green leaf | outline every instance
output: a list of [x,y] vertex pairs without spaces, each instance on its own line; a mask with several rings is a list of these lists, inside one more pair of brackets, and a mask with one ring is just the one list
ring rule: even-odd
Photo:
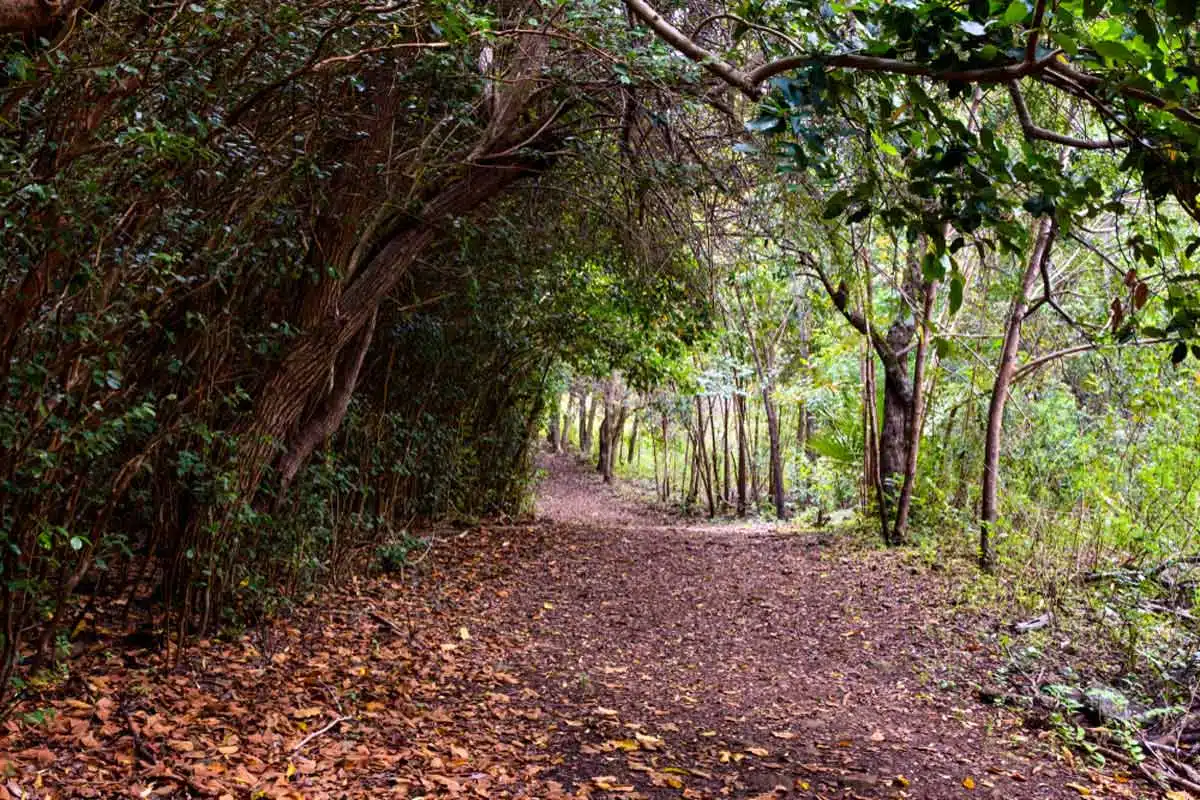
[[1083,13],[1085,18],[1090,19],[1094,19],[1100,15],[1106,4],[1106,0],[1084,0],[1083,7]]
[[1188,353],[1188,345],[1184,342],[1178,342],[1173,350],[1171,357],[1171,361],[1173,365],[1177,365],[1183,362]]
[[1029,10],[1023,0],[1013,0],[1007,8],[1001,20],[1006,24],[1011,25],[1021,22],[1028,15]]
[[1073,56],[1078,53],[1079,47],[1075,39],[1062,32],[1053,32],[1051,35],[1054,42],[1068,55]]
[[939,254],[930,252],[925,255],[922,265],[922,273],[925,280],[930,281],[940,281],[946,278],[948,257],[944,254]]
[[1123,43],[1111,40],[1097,40],[1092,43],[1093,49],[1100,55],[1105,58],[1120,63],[1126,62],[1133,59],[1134,55]]
[[843,213],[847,207],[851,199],[849,194],[844,191],[839,191],[829,198],[822,215],[823,220],[831,220],[837,217]]
[[959,311],[963,303],[964,283],[962,276],[955,273],[950,282],[949,305],[949,312],[952,316]]

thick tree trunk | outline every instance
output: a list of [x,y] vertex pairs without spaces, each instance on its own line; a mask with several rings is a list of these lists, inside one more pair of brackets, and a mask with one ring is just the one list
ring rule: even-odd
[[419,218],[390,233],[367,264],[359,270],[335,302],[329,303],[320,320],[295,340],[295,344],[276,367],[261,391],[251,419],[239,429],[238,488],[244,501],[253,497],[267,467],[275,460],[276,454],[295,432],[297,424],[327,380],[330,367],[339,352],[355,339],[376,313],[379,306],[415,262],[438,239],[438,229],[445,219],[473,212],[525,176],[536,173],[548,165],[543,161],[517,161],[468,166],[461,176],[430,197]]
[[887,505],[892,506],[895,502],[906,461],[907,445],[906,434],[910,400],[910,391],[906,377],[893,375],[891,370],[885,370],[883,416],[879,438],[879,473]]
[[995,567],[995,549],[991,533],[998,516],[997,505],[999,462],[1004,412],[1016,365],[1021,338],[1021,325],[1027,313],[1029,296],[1052,246],[1055,230],[1052,218],[1046,217],[1041,221],[1021,285],[1009,312],[1001,354],[990,402],[986,429],[980,515],[979,542],[979,565],[988,572]]
[[610,471],[611,449],[611,438],[610,431],[614,424],[612,417],[610,404],[605,403],[605,412],[598,433],[598,443],[597,470],[602,476],[606,483],[611,481]]
[[316,447],[337,430],[347,413],[360,372],[373,339],[377,314],[373,314],[355,346],[343,351],[332,394],[325,400],[320,409],[304,426],[294,438],[289,450],[281,457],[279,464],[281,496],[289,487]]

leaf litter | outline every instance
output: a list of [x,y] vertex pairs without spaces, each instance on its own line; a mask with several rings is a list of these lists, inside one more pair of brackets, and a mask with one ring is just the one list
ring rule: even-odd
[[445,537],[417,579],[356,581],[264,631],[194,645],[173,666],[160,651],[110,649],[76,660],[70,680],[25,699],[5,724],[0,741],[0,798],[438,798],[957,798],[966,797],[1049,798],[1154,796],[1124,775],[1087,768],[1057,747],[1049,732],[1028,730],[1013,712],[972,702],[970,682],[986,675],[985,655],[960,645],[973,620],[956,615],[936,577],[908,568],[898,554],[851,548],[828,538],[780,532],[764,524],[694,524],[615,493],[563,456],[551,460],[536,523],[482,526],[469,537]]

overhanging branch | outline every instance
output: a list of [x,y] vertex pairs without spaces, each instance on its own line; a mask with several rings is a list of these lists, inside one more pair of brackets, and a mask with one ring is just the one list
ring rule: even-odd
[[751,99],[757,100],[763,95],[758,81],[751,81],[746,74],[697,43],[672,25],[644,0],[627,0],[628,8],[661,38],[684,55],[734,87]]
[[1034,122],[1016,81],[1008,84],[1008,90],[1022,129],[1027,139],[1040,140],[1060,144],[1074,148],[1092,150],[1128,148],[1132,142],[1122,139],[1110,139],[1096,140],[1084,139],[1059,133],[1037,126]]

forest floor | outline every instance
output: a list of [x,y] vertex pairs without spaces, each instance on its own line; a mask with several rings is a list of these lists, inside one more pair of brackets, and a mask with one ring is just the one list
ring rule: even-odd
[[974,695],[998,659],[983,642],[984,618],[955,604],[949,582],[897,553],[854,545],[836,533],[800,533],[766,524],[699,523],[677,519],[604,485],[568,457],[547,458],[537,521],[437,533],[427,559],[401,576],[354,582],[271,626],[195,645],[172,665],[161,653],[111,643],[76,658],[70,677],[31,695],[8,721],[0,741],[0,797],[98,797],[345,798],[371,797],[592,798],[967,798],[1155,797],[1119,773],[1089,769],[1048,731],[1027,728],[1011,711],[981,704]]

